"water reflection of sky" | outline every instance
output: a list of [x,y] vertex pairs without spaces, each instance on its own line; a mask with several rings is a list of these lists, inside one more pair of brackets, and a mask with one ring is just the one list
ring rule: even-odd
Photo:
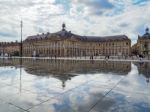
[[58,61],[50,60],[40,60],[24,59],[21,63],[23,68],[19,68],[20,60],[16,59],[10,60],[0,60],[0,100],[4,101],[9,104],[12,104],[23,109],[28,110],[32,112],[46,112],[50,111],[55,112],[90,112],[88,111],[95,112],[108,112],[112,111],[119,112],[131,112],[129,111],[142,112],[140,111],[149,112],[150,110],[150,95],[149,97],[150,90],[149,77],[150,79],[149,71],[150,67],[150,63],[142,63],[120,62],[111,62],[99,61],[95,62],[83,61],[72,61],[56,60]]

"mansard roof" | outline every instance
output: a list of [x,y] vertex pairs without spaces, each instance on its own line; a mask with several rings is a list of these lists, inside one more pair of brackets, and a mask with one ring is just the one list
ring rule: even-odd
[[149,34],[145,34],[140,38],[150,39],[150,34],[148,33]]
[[126,40],[130,40],[126,35],[122,35],[108,36],[102,36],[104,37],[100,36],[82,36],[75,34],[74,34],[70,31],[64,30],[59,31],[54,33],[50,33],[37,35],[27,37],[26,41],[27,40],[41,39],[50,38],[51,38],[55,36],[57,36],[63,39],[72,38],[74,38],[81,41],[91,42],[95,42],[108,41],[119,41]]
[[91,36],[86,36],[88,42],[89,41],[97,42],[102,41],[116,41],[129,40],[129,38],[125,35],[116,35],[114,36],[105,36],[101,37]]
[[41,34],[39,35],[38,33],[37,35],[29,36],[28,36],[26,40],[41,39],[48,37],[47,36],[47,34]]
[[6,46],[10,45],[15,46],[20,44],[20,43],[16,41],[17,42],[0,42],[0,46]]

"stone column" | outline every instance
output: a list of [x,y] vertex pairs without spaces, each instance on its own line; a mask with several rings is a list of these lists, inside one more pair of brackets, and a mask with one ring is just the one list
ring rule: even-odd
[[75,58],[77,55],[77,44],[75,44]]
[[74,45],[72,43],[72,58],[74,54]]
[[56,57],[58,57],[58,49],[59,51],[58,46],[58,41],[56,44]]
[[62,41],[61,41],[59,46],[60,52],[60,58],[62,55]]

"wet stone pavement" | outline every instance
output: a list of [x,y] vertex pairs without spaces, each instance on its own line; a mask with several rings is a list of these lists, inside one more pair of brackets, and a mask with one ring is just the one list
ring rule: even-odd
[[150,63],[136,62],[106,61],[75,61],[59,60],[55,60],[15,59],[0,59],[0,112],[150,112],[150,86],[149,82],[150,78]]

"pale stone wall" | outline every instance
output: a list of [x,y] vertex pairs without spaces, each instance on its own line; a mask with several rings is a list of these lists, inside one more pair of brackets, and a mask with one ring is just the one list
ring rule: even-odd
[[0,45],[0,54],[5,54],[3,55],[7,54],[9,57],[9,55],[13,55],[14,53],[18,52],[19,55],[20,49],[20,44],[17,42],[1,42]]
[[24,41],[23,46],[23,55],[26,56],[33,56],[33,54],[39,55],[40,56],[49,57],[53,56],[62,57],[67,57],[84,56],[101,55],[117,56],[120,55],[126,56],[130,55],[130,51],[131,41],[129,40],[114,41],[98,42],[86,42],[75,39],[61,39],[61,37],[56,37],[58,38],[39,39],[35,40]]
[[[108,56],[126,56],[130,55],[131,43],[132,42],[128,39],[120,40],[110,40],[106,41],[94,42],[82,41],[78,39],[71,37],[73,38],[64,38],[57,36],[53,36],[49,38],[45,38],[33,39],[23,41],[23,56],[31,57],[32,56],[49,57],[73,57],[92,56],[101,56],[99,55]],[[20,52],[20,44],[18,43],[8,43],[4,42],[6,43],[0,43],[0,52],[3,53],[11,54],[17,51],[18,52]],[[141,43],[140,47],[142,51],[142,44]]]

